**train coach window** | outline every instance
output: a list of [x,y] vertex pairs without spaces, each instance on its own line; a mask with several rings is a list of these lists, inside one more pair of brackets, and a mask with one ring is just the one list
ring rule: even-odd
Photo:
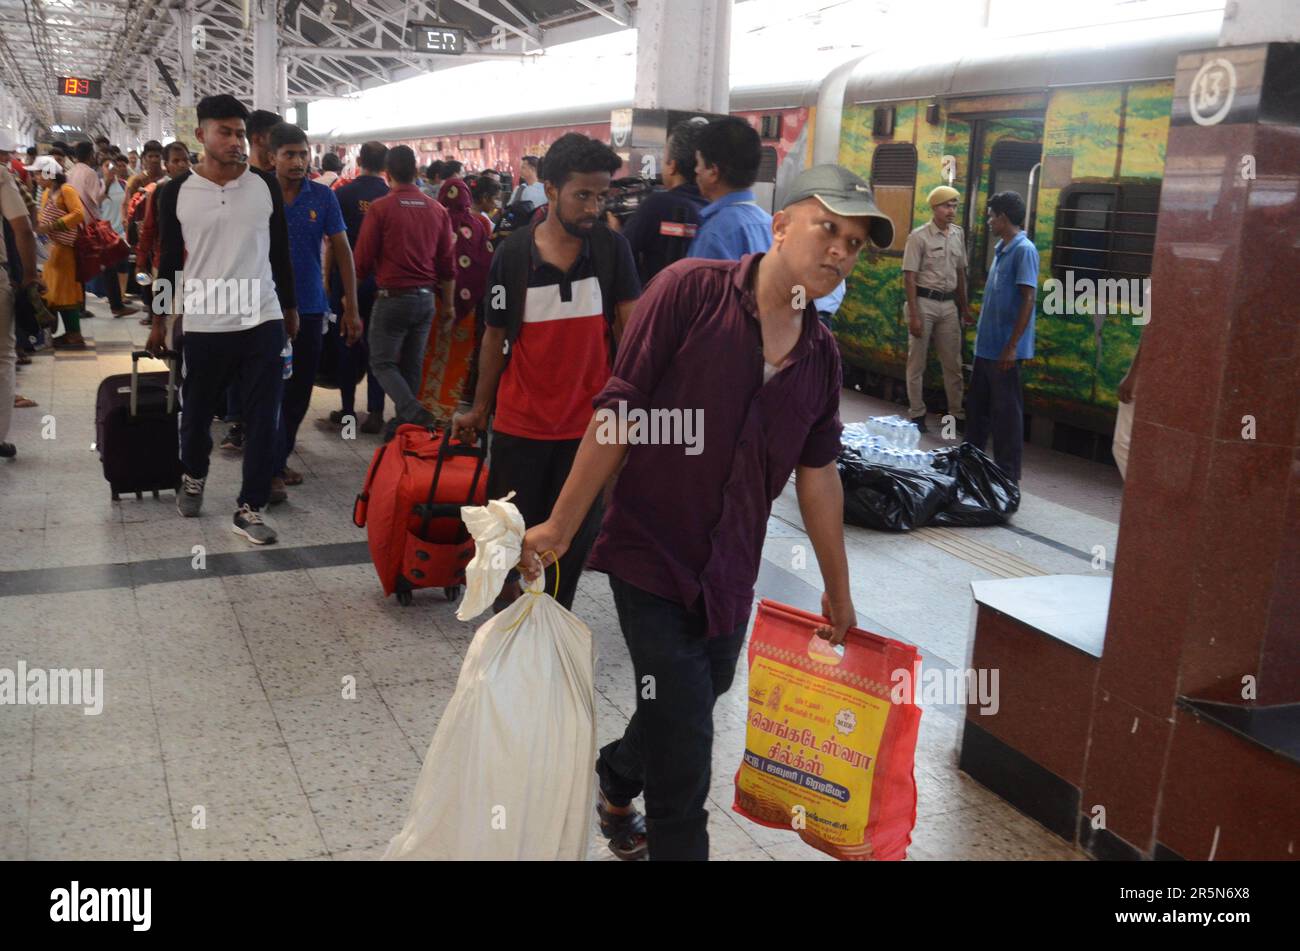
[[775,201],[776,181],[779,164],[777,150],[770,146],[763,146],[761,150],[761,158],[756,180],[751,189],[759,206],[770,213],[775,211]]
[[1146,185],[1070,185],[1061,195],[1053,246],[1053,269],[1057,278],[1065,282],[1067,271],[1074,271],[1076,279],[1140,279],[1149,277],[1152,265],[1160,187],[1159,183]]
[[896,111],[894,107],[881,107],[873,110],[872,134],[875,137],[891,137],[894,131]]
[[873,154],[870,181],[875,201],[880,209],[894,223],[894,242],[886,251],[901,254],[912,227],[913,205],[917,168],[917,151],[912,143],[891,143],[877,146]]

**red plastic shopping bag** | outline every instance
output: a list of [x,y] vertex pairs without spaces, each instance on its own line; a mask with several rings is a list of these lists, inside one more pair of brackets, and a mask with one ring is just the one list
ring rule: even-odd
[[917,813],[913,761],[921,712],[912,693],[912,677],[895,678],[895,670],[913,671],[920,658],[916,647],[854,628],[839,649],[812,633],[824,618],[765,599],[759,605],[748,652],[749,700],[745,750],[735,781],[734,810],[763,825],[794,830],[807,844],[844,860],[899,860],[904,859]]

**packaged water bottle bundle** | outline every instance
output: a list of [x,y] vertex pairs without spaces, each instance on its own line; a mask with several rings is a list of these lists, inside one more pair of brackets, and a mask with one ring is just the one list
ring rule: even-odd
[[920,437],[919,429],[909,421],[897,416],[884,417],[872,417],[861,423],[853,423],[845,426],[842,438],[843,445],[854,451],[866,462],[870,464],[916,471],[928,471],[933,469],[936,456],[935,452],[918,449]]

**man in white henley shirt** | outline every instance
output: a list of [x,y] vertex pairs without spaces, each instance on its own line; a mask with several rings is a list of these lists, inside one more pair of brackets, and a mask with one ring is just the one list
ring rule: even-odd
[[205,97],[197,106],[197,136],[204,150],[199,163],[164,186],[157,198],[161,256],[155,295],[155,317],[147,349],[155,353],[163,349],[165,314],[181,315],[183,364],[180,433],[180,453],[184,472],[176,503],[182,516],[195,517],[200,513],[212,446],[211,421],[224,409],[226,388],[233,383],[239,388],[246,430],[242,485],[231,529],[255,544],[275,543],[277,535],[260,514],[269,501],[274,465],[276,433],[283,386],[281,352],[296,333],[298,320],[286,222],[281,193],[274,177],[248,165],[245,125],[248,110],[231,95]]

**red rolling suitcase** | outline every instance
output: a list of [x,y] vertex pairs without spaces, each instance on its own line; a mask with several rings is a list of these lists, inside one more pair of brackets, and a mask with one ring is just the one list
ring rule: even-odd
[[414,589],[442,587],[448,600],[456,600],[465,581],[464,567],[474,556],[474,543],[460,518],[461,505],[486,505],[487,468],[485,447],[452,442],[449,431],[442,433],[415,424],[400,425],[393,439],[376,450],[361,492],[354,503],[353,524],[366,528],[373,562],[386,595],[396,593],[400,605],[410,605]]

